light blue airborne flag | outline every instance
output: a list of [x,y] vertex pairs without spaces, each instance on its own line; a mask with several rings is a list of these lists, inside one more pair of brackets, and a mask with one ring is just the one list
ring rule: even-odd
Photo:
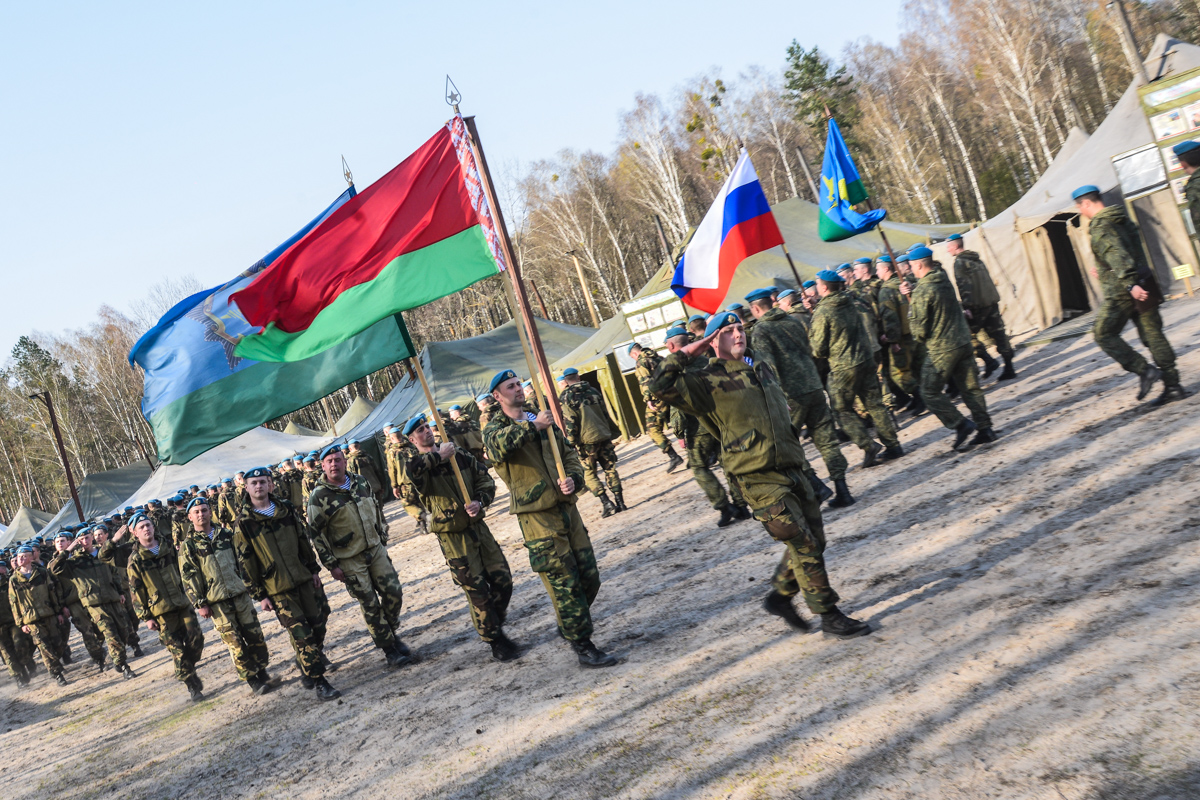
[[819,211],[819,237],[826,242],[839,241],[870,230],[883,220],[887,212],[883,209],[873,210],[864,215],[854,211],[853,206],[866,200],[868,196],[835,120],[831,118],[828,123],[828,133],[824,158],[822,166]]
[[144,369],[143,413],[154,433],[161,462],[178,465],[261,424],[302,407],[370,373],[413,355],[413,348],[401,316],[387,317],[354,337],[308,359],[286,363],[259,362],[237,356],[234,350],[241,336],[257,333],[259,329],[249,324],[229,298],[297,242],[306,236],[356,193],[352,186],[311,222],[240,275],[224,285],[197,293],[177,304],[133,346],[128,359]]

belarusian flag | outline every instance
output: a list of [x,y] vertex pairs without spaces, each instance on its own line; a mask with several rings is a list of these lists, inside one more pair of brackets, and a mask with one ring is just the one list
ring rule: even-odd
[[462,118],[457,115],[425,144],[386,175],[336,210],[316,229],[285,252],[247,287],[231,297],[247,320],[263,330],[239,339],[236,355],[260,361],[299,361],[347,340],[382,319],[451,294],[504,269],[498,239]]

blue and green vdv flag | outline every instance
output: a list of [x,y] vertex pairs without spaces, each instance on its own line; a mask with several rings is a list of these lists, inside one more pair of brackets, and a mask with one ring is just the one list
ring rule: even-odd
[[853,206],[866,200],[868,195],[835,120],[831,118],[828,123],[828,133],[821,173],[821,187],[819,209],[819,236],[824,242],[840,241],[870,230],[885,218],[887,211],[879,208],[862,215],[854,210]]

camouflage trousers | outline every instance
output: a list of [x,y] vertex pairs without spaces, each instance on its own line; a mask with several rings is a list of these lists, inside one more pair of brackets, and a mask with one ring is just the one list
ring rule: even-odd
[[893,396],[898,391],[911,396],[917,392],[919,385],[914,369],[913,352],[915,346],[910,336],[904,336],[899,345],[899,351],[893,351],[889,345],[883,351],[885,355],[885,373],[883,377]]
[[838,480],[844,479],[848,461],[841,452],[832,415],[824,392],[817,390],[787,398],[792,423],[798,433],[807,428],[828,470],[831,479]]
[[86,610],[96,629],[107,646],[109,656],[113,664],[118,668],[124,666],[126,662],[127,629],[124,623],[124,611],[123,604],[116,602],[95,606],[87,606]]
[[1125,341],[1120,333],[1132,318],[1142,343],[1147,347],[1157,367],[1162,371],[1164,384],[1168,386],[1179,385],[1175,354],[1163,331],[1161,313],[1156,309],[1138,313],[1132,301],[1106,299],[1098,311],[1093,331],[1096,342],[1101,349],[1127,371],[1140,375],[1146,370],[1147,360]]
[[27,651],[27,638],[14,623],[0,623],[0,655],[13,678],[20,678],[27,675],[31,660],[30,655]]
[[598,472],[603,469],[607,488],[615,493],[620,493],[622,489],[620,477],[617,470],[618,457],[612,440],[591,444],[581,444],[577,451],[584,467],[585,486],[594,496],[599,497],[604,493],[605,484],[601,483]]
[[309,580],[287,592],[271,595],[270,600],[279,623],[287,631],[301,672],[310,679],[325,675],[325,668],[322,656],[327,627],[327,621],[331,612],[324,589],[316,586]]
[[481,639],[486,642],[492,642],[502,631],[513,589],[511,570],[503,553],[486,524],[481,519],[465,531],[453,533],[438,533],[437,537],[454,583],[462,589],[466,595],[472,622]]
[[782,473],[770,471],[756,472],[738,476],[755,518],[760,521],[771,536],[785,545],[786,550],[772,580],[775,590],[788,597],[801,593],[811,612],[818,614],[831,610],[839,600],[838,594],[830,587],[824,561],[825,537],[819,502],[810,483],[798,469]]
[[545,511],[517,513],[517,517],[529,556],[531,570],[539,575],[553,604],[560,632],[569,641],[582,641],[591,637],[593,630],[590,607],[598,593],[601,583],[594,551],[581,517],[573,504],[562,503]]
[[668,421],[668,413],[665,407],[660,406],[656,409],[651,409],[648,405],[645,414],[645,427],[647,433],[655,444],[662,452],[667,453],[670,449],[671,445],[664,432]]
[[59,676],[63,670],[60,655],[61,638],[57,625],[57,620],[52,616],[27,625],[29,635],[40,654],[48,672],[53,676]]
[[104,644],[90,616],[78,600],[67,605],[71,616],[58,625],[61,636],[61,647],[60,654],[66,656],[70,650],[69,639],[70,629],[72,625],[79,631],[87,653],[94,661],[103,662],[105,654]]
[[683,424],[684,438],[687,445],[687,465],[697,483],[714,509],[721,510],[730,504],[743,505],[744,501],[737,485],[726,476],[729,486],[728,496],[726,490],[714,473],[711,466],[719,461],[720,446],[716,438],[702,428],[696,418],[687,415]]
[[963,421],[964,417],[944,391],[947,382],[953,381],[970,412],[974,423],[980,428],[990,428],[992,424],[987,409],[985,396],[980,386],[977,366],[972,348],[968,345],[946,353],[928,353],[922,371],[921,394],[927,406],[947,428],[954,429]]
[[197,617],[192,609],[164,613],[154,618],[158,626],[159,640],[172,656],[176,680],[183,682],[196,675],[196,666],[202,655],[204,643],[204,636]]
[[368,631],[376,647],[389,651],[396,643],[395,630],[399,624],[403,601],[402,588],[397,574],[383,546],[379,545],[368,549],[356,556],[339,560],[338,565],[344,573],[346,590],[360,603]]
[[987,361],[987,339],[993,344],[1000,355],[1012,355],[1013,351],[998,304],[968,309],[971,313],[971,317],[968,321],[972,340],[973,351],[976,358]]
[[260,623],[249,595],[244,593],[226,600],[210,603],[209,608],[214,626],[221,638],[228,648],[239,678],[245,681],[266,668],[269,662],[269,655]]
[[863,423],[854,410],[854,400],[860,400],[873,421],[878,435],[885,446],[894,446],[900,444],[896,428],[884,404],[873,361],[868,361],[853,368],[832,370],[829,377],[828,388],[833,407],[844,431],[857,446],[864,450],[870,449],[872,442]]

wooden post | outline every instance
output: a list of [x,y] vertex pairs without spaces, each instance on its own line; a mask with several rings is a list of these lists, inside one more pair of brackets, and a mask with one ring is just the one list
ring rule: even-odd
[[[516,322],[520,333],[533,386],[541,406],[550,410],[558,427],[563,430],[562,413],[558,398],[552,391],[553,380],[520,277],[519,268],[503,216],[498,203],[485,157],[473,117],[465,117],[464,121],[470,135],[472,148],[480,173],[480,177],[494,220],[508,266],[508,281],[504,281],[509,294],[509,299],[518,312]],[[557,441],[551,433],[548,437],[560,479],[565,481],[566,475]],[[545,384],[552,389],[548,394],[542,391],[542,387],[536,378],[539,372]]]
[[814,198],[814,201],[819,207],[820,203],[820,196],[810,168],[800,146],[796,145],[796,151],[799,162],[802,167]]
[[597,311],[594,305],[592,297],[581,265],[576,255],[576,251],[572,250],[567,253],[572,258],[591,318],[593,327],[598,328],[600,324]]
[[543,299],[537,286],[535,280],[531,278],[530,283],[541,310],[543,319],[549,320],[550,318]]
[[656,214],[654,218],[660,242],[664,252],[664,262],[671,262],[674,267],[673,259],[671,255],[672,251],[668,241],[663,227],[661,222],[661,218]]
[[786,246],[786,242],[781,245],[785,254],[797,285],[797,289],[801,289],[803,285],[803,282],[800,276],[792,258]]
[[29,399],[39,399],[47,408],[59,455],[63,465],[71,496],[73,500],[77,513],[80,522],[86,521],[65,449],[49,391],[29,395]]
[[1193,288],[1190,282],[1190,277],[1186,276],[1183,279],[1187,291],[1189,296],[1194,296]]
[[[421,365],[420,355],[418,354],[410,360],[419,379],[437,428],[440,433],[443,442],[453,443],[446,430]],[[464,506],[473,500],[469,495],[468,490],[457,464],[456,456],[451,456],[450,464],[457,483],[462,494]]]

